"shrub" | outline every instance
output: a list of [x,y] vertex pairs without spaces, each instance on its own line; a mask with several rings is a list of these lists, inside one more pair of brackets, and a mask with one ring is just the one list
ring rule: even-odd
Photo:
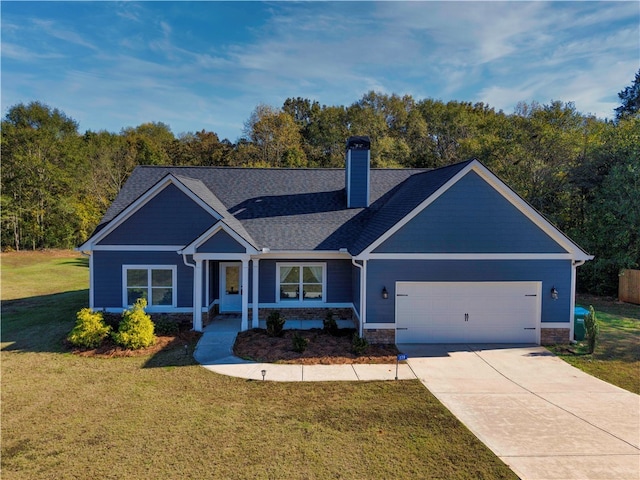
[[324,332],[334,336],[338,335],[338,326],[336,321],[333,317],[333,311],[328,311],[323,322],[323,328]]
[[308,339],[302,336],[297,332],[294,334],[292,338],[293,350],[296,352],[301,353],[305,351],[308,345],[309,341]]
[[156,340],[154,333],[154,325],[150,317],[144,310],[147,304],[145,298],[139,298],[134,305],[131,310],[125,310],[118,331],[113,333],[112,337],[117,344],[125,348],[132,349],[138,349],[148,347],[154,344]]
[[590,354],[594,353],[599,333],[599,325],[596,316],[595,310],[593,306],[590,306],[589,310],[589,314],[586,315],[584,320],[587,339],[588,345],[588,350]]
[[274,337],[281,337],[285,322],[285,318],[281,314],[279,311],[272,311],[268,316],[266,322],[266,330],[268,335]]
[[180,325],[178,322],[171,319],[163,315],[161,315],[153,319],[154,328],[154,332],[159,335],[169,336],[173,336],[178,334],[180,330]]
[[67,338],[69,342],[78,347],[91,348],[97,348],[108,335],[111,329],[103,320],[103,316],[101,312],[94,312],[88,308],[83,308],[77,314],[76,324],[70,333]]
[[365,338],[359,336],[358,333],[354,333],[352,339],[352,348],[353,352],[357,355],[361,355],[365,352],[369,345]]

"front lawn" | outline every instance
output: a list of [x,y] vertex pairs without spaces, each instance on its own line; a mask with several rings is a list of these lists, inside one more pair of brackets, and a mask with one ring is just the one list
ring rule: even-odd
[[610,299],[583,295],[577,298],[576,303],[588,309],[589,305],[593,305],[600,325],[600,331],[598,344],[593,355],[588,354],[586,340],[570,347],[562,346],[549,347],[558,356],[572,365],[590,374],[634,393],[640,394],[640,306],[618,302],[614,299]]
[[104,359],[79,356],[64,350],[63,339],[73,326],[76,311],[86,305],[88,276],[86,259],[73,252],[51,255],[18,253],[2,254],[2,479],[130,478],[311,479],[517,478],[491,451],[458,422],[418,381],[380,382],[274,383],[237,379],[214,374],[195,364],[182,346],[148,356]]

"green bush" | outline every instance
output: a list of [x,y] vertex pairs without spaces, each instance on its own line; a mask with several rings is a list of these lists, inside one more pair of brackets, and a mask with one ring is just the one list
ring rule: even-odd
[[69,342],[78,347],[91,348],[97,348],[108,335],[111,329],[103,320],[103,316],[101,312],[94,312],[88,308],[83,308],[77,314],[76,324],[70,333],[67,338]]
[[366,339],[358,335],[358,333],[354,333],[352,339],[352,348],[353,352],[357,355],[362,355],[367,349],[369,345]]
[[112,338],[117,344],[125,348],[132,349],[138,349],[148,347],[154,344],[156,340],[154,333],[154,325],[150,317],[144,310],[148,302],[143,298],[139,298],[134,305],[131,310],[125,310],[123,313],[123,318],[119,326],[118,331],[112,334]]
[[309,341],[308,339],[302,336],[297,332],[295,332],[292,338],[293,350],[298,353],[301,353],[305,351],[308,345]]
[[268,315],[266,322],[266,330],[268,335],[274,337],[281,337],[285,322],[285,318],[281,314],[279,311],[273,311]]
[[338,332],[338,326],[336,321],[333,316],[333,311],[328,311],[323,322],[323,328],[324,332],[329,334],[333,336],[336,336]]
[[587,339],[588,345],[588,350],[590,354],[594,353],[596,347],[597,339],[599,332],[599,325],[596,316],[595,310],[593,306],[590,306],[589,310],[589,314],[586,315],[584,320]]
[[180,331],[180,324],[176,321],[166,317],[165,315],[161,315],[153,319],[154,328],[154,332],[159,335],[164,336],[172,336],[177,335]]

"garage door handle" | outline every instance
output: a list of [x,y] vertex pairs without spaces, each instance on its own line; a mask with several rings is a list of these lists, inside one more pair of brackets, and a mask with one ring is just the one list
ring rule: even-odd
[[408,330],[408,328],[406,327],[402,328],[404,327],[397,327],[396,330]]
[[534,327],[524,327],[524,330],[536,330],[536,328]]
[[397,296],[399,297],[401,296],[406,297],[410,295],[406,294],[402,294],[398,293]]

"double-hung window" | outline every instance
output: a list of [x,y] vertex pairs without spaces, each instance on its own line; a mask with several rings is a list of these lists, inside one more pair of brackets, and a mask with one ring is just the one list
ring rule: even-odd
[[138,298],[145,298],[149,308],[168,308],[176,306],[176,272],[177,270],[175,265],[150,266],[140,265],[125,265],[123,268],[123,305],[126,307],[132,306]]
[[278,291],[277,296],[278,302],[304,302],[313,301],[320,302],[325,301],[326,283],[326,268],[325,264],[293,264],[277,263],[277,273],[278,279],[277,283]]

